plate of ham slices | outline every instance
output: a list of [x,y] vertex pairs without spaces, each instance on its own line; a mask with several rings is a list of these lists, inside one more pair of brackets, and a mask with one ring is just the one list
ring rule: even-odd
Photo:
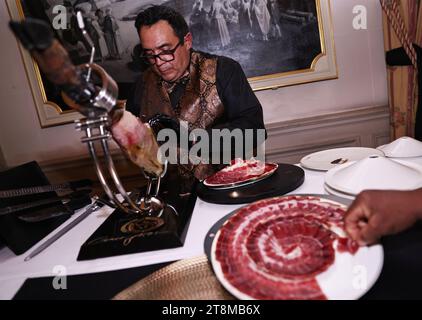
[[274,163],[267,163],[253,158],[248,160],[245,160],[238,158],[231,160],[231,164],[227,166],[204,180],[203,183],[206,187],[218,189],[226,189],[233,188],[250,184],[260,181],[272,175],[278,169],[278,164]]
[[382,269],[384,256],[382,246],[360,247],[345,234],[343,220],[347,207],[343,204],[322,196],[308,195],[293,195],[266,199],[254,202],[239,209],[228,216],[215,233],[211,233],[212,237],[207,253],[218,280],[231,294],[240,299],[260,299],[293,300],[299,299],[322,300],[330,299],[351,300],[360,298],[371,288],[378,278]]

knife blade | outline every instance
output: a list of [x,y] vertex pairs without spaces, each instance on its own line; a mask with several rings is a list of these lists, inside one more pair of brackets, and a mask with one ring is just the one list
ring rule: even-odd
[[28,195],[57,191],[62,190],[75,190],[83,187],[92,186],[93,182],[89,179],[83,179],[81,180],[73,181],[65,183],[59,184],[40,186],[21,188],[6,190],[0,190],[0,198],[9,198]]

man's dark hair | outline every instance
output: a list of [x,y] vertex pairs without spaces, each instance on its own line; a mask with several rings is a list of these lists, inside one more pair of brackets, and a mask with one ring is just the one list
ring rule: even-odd
[[168,22],[181,42],[183,43],[184,37],[189,31],[188,26],[183,16],[172,8],[165,6],[158,5],[154,5],[140,12],[137,16],[135,23],[136,30],[139,31],[142,26],[150,26],[156,23],[161,20],[164,20]]

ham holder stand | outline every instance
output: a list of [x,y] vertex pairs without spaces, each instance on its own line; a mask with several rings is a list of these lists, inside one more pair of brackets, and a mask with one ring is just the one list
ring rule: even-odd
[[[109,113],[117,104],[118,87],[115,81],[108,75],[104,69],[93,63],[95,47],[84,27],[81,15],[78,13],[78,24],[86,40],[92,47],[90,59],[90,63],[81,67],[87,69],[85,73],[87,82],[92,81],[93,78],[99,79],[101,84],[96,96],[92,99],[94,107],[106,111],[83,120],[76,121],[76,129],[85,133],[82,142],[87,144],[90,155],[95,165],[95,169],[100,182],[106,194],[117,209],[82,246],[77,259],[82,260],[108,256],[169,248],[182,246],[186,235],[188,223],[193,210],[196,195],[192,195],[187,199],[180,201],[177,194],[168,193],[167,196],[175,205],[163,201],[159,196],[162,181],[167,171],[167,162],[164,163],[163,173],[157,177],[144,172],[147,183],[144,193],[142,191],[129,193],[125,189],[116,170],[110,152],[108,141],[112,136],[109,130],[111,122]],[[123,201],[120,201],[107,180],[104,171],[108,172]],[[100,144],[104,158],[106,164],[102,165],[97,154],[96,144]],[[176,208],[179,207],[180,214]]]

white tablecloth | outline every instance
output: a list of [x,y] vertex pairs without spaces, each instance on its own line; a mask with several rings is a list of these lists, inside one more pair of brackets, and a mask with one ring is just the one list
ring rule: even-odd
[[[243,205],[219,205],[207,203],[198,198],[192,216],[185,242],[183,247],[135,254],[117,256],[86,261],[76,261],[80,247],[103,222],[112,213],[113,209],[105,207],[89,216],[79,224],[34,258],[25,263],[24,258],[33,250],[35,246],[22,255],[16,256],[9,248],[3,248],[0,252],[0,299],[11,299],[27,278],[63,275],[63,270],[69,275],[92,273],[130,268],[194,257],[204,254],[203,242],[208,231],[220,218]],[[295,194],[327,194],[323,188],[324,180],[324,172],[305,170],[305,181],[303,185],[290,193]],[[57,232],[68,223],[69,223],[85,210],[81,209],[70,219],[46,238]]]

